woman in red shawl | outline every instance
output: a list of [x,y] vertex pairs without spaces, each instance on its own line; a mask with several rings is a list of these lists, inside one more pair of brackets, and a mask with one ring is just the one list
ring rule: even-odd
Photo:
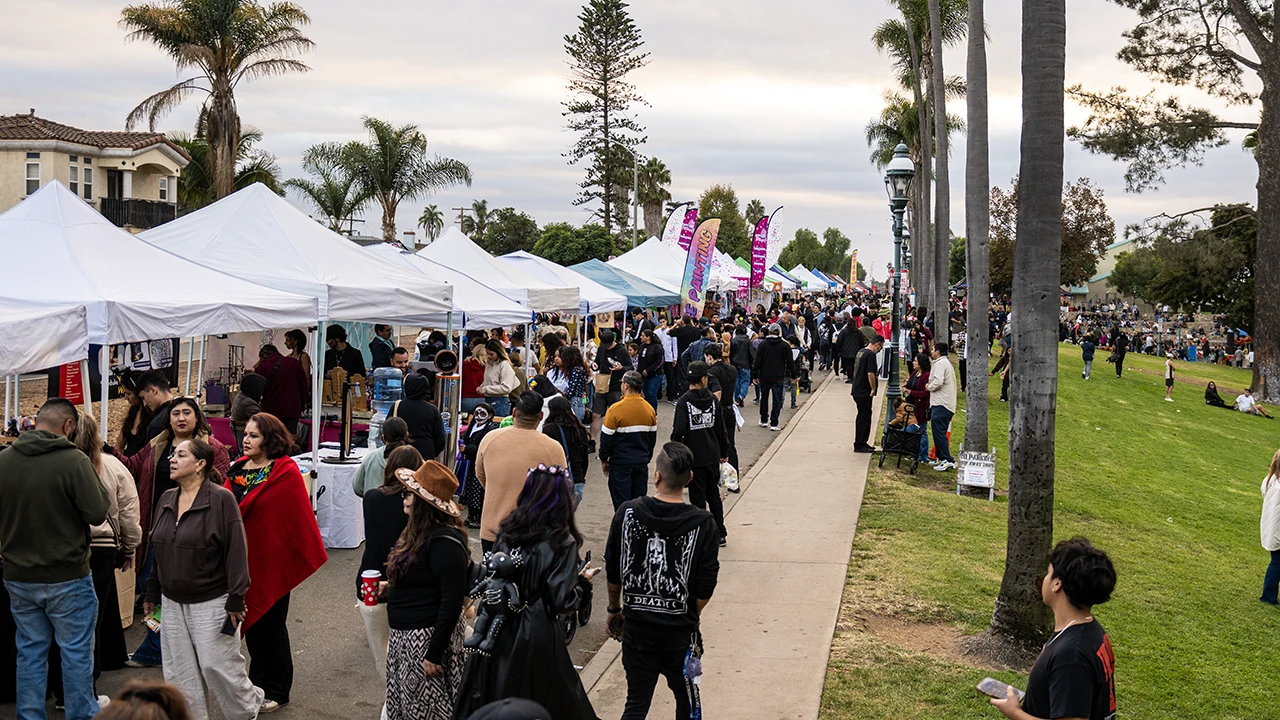
[[297,465],[288,455],[294,439],[280,420],[269,413],[257,413],[247,422],[244,437],[244,456],[230,466],[226,485],[238,499],[245,529],[251,585],[245,597],[246,615],[242,628],[251,658],[249,677],[253,684],[264,689],[265,697],[261,712],[271,712],[288,703],[293,679],[293,664],[287,625],[290,592],[328,560],[305,483]]

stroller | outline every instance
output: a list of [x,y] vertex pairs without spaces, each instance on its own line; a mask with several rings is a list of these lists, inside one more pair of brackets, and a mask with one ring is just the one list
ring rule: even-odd
[[799,376],[796,381],[801,392],[812,393],[812,382],[809,368],[803,364],[799,364]]

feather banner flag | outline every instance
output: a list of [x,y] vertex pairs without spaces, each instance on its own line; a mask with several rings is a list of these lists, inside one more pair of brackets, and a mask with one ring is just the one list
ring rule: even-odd
[[696,229],[698,225],[698,221],[699,209],[695,207],[685,210],[683,223],[681,227],[679,238],[679,246],[682,251],[688,251]]
[[680,206],[673,209],[666,219],[660,238],[664,245],[673,248],[678,246],[687,208],[684,206]]
[[750,288],[761,288],[765,273],[767,254],[767,246],[770,218],[766,215],[758,221],[753,235],[751,261]]
[[769,223],[766,260],[765,268],[771,267],[777,264],[782,251],[789,241],[783,238],[783,230],[784,208],[780,205],[769,217]]
[[690,242],[681,289],[682,314],[697,318],[702,312],[707,284],[711,274],[711,260],[714,255],[715,245],[721,221],[717,219],[710,219],[703,222],[696,230]]
[[858,260],[858,249],[856,248],[852,250],[851,257],[851,264],[850,275],[849,275],[851,283],[856,283],[858,280],[857,274]]

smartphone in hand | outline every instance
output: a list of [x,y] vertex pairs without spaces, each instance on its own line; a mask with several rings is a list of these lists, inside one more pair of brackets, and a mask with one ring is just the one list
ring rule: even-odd
[[[976,686],[979,691],[993,698],[1000,699],[1006,699],[1008,695],[1007,688],[1012,687],[1007,684],[989,677],[986,677]],[[1015,694],[1020,703],[1025,696],[1024,692],[1017,689],[1013,688]]]
[[237,624],[233,617],[228,614],[220,632],[225,635],[231,636],[235,635],[237,628]]

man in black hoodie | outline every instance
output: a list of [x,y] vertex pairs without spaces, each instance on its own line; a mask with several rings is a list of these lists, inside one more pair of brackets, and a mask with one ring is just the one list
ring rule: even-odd
[[727,536],[724,524],[723,506],[719,491],[719,464],[727,461],[728,442],[725,429],[725,420],[715,396],[708,388],[708,366],[703,360],[689,362],[686,376],[690,389],[677,401],[671,437],[671,441],[683,443],[693,454],[693,477],[688,486],[690,503],[699,508],[710,509],[719,530],[720,546],[725,545]]
[[666,443],[656,456],[655,494],[624,502],[612,521],[605,553],[605,567],[608,584],[608,614],[606,626],[611,637],[622,642],[623,665],[629,685],[623,720],[642,720],[647,716],[658,677],[663,675],[674,694],[678,718],[690,718],[691,706],[697,705],[697,685],[685,674],[686,659],[691,653],[701,655],[701,638],[699,632],[700,613],[711,598],[718,579],[718,545],[713,540],[717,527],[711,514],[684,503],[683,491],[693,475],[694,457],[688,448],[678,443]]
[[[752,382],[760,385],[760,427],[768,427],[772,431],[778,431],[786,377],[796,377],[796,369],[790,345],[781,338],[781,327],[776,323],[768,325],[766,338],[762,341],[756,351]],[[773,402],[772,412],[770,415],[770,398]]]

